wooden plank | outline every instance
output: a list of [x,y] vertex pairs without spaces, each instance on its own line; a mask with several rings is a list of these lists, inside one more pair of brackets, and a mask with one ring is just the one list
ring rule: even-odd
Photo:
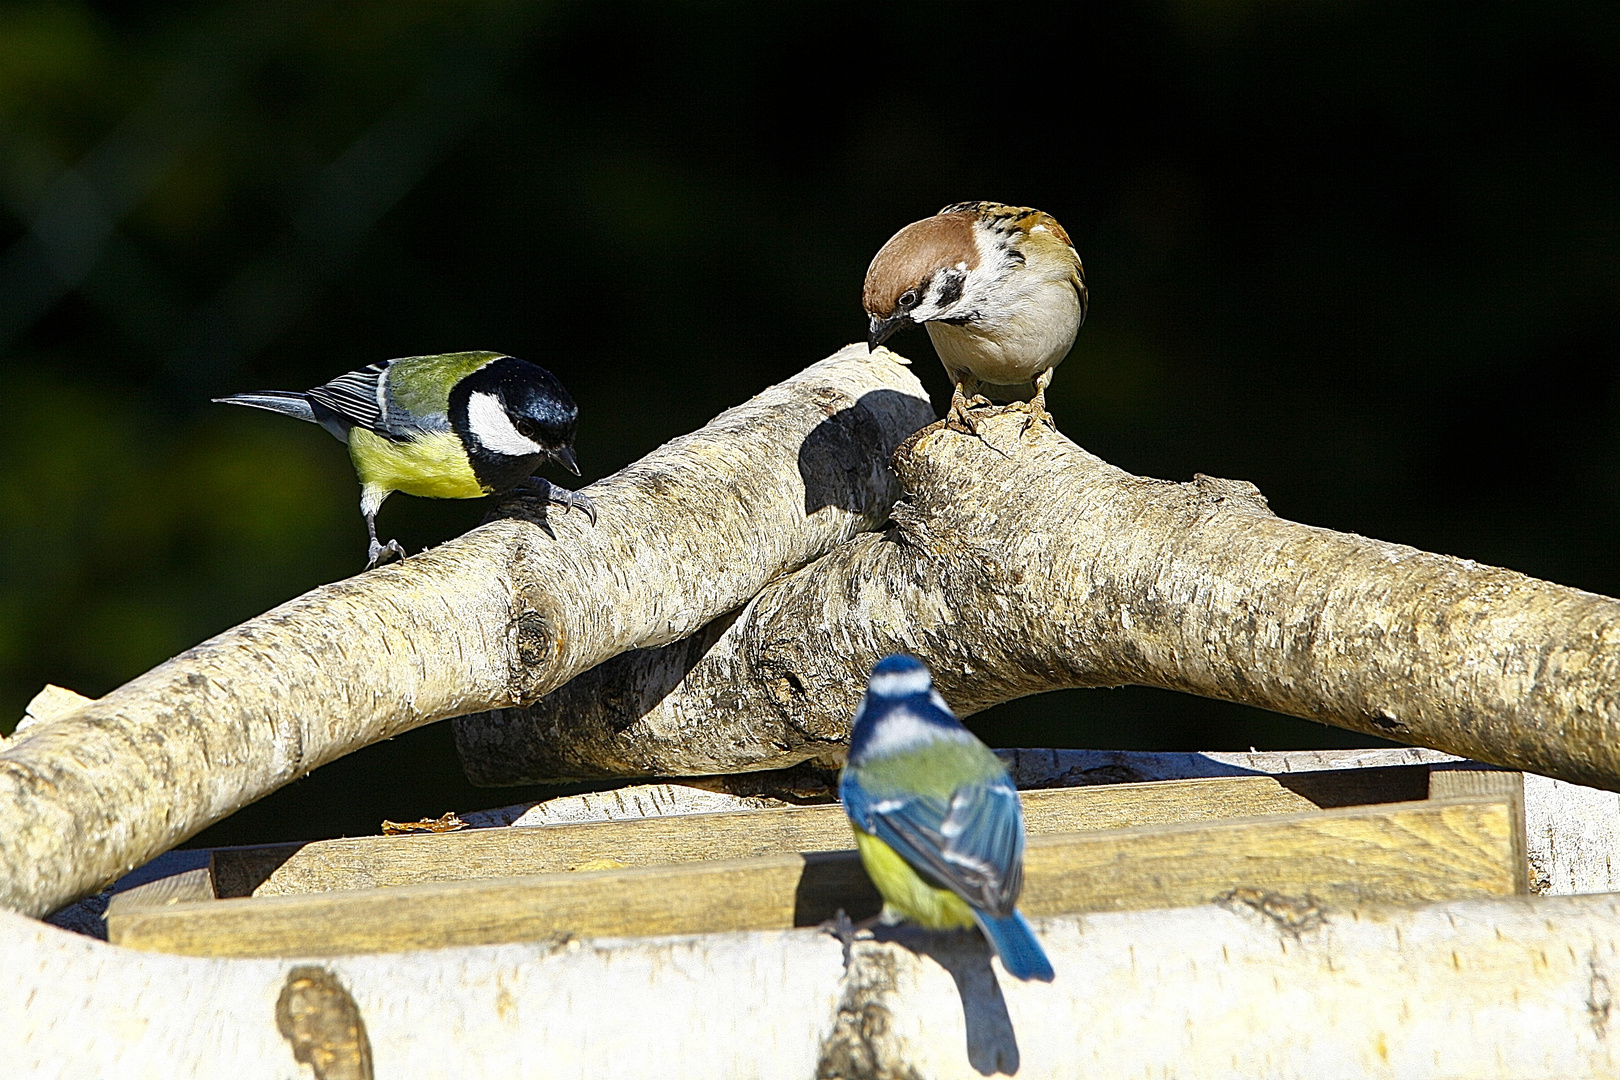
[[1500,797],[1435,800],[1374,809],[1357,808],[1214,825],[1119,830],[1091,838],[1095,841],[1075,848],[1062,837],[1031,838],[1027,849],[1024,908],[1031,914],[1172,907],[1211,900],[1236,890],[1304,897],[1321,904],[1400,903],[1523,892],[1523,851],[1514,844],[1515,806]]
[[114,894],[108,901],[108,913],[146,908],[162,907],[177,903],[190,903],[217,899],[210,871],[207,866],[175,873]]
[[[109,916],[109,940],[133,948],[198,955],[303,956],[380,952],[573,936],[627,936],[813,926],[841,907],[857,918],[877,910],[878,900],[852,852],[830,852],[477,881],[435,882],[388,888],[172,905]],[[1032,837],[1026,860],[1025,912],[1035,916],[1071,912],[1181,906],[1208,902],[1233,893],[1286,894],[1312,904],[1397,903],[1510,894],[1517,888],[1511,800],[1496,798],[1448,800]]]
[[102,918],[100,937],[105,938],[105,912],[167,906],[174,903],[216,900],[210,869],[209,853],[205,851],[176,850],[165,853],[115,883],[112,892],[101,912]]
[[[770,854],[840,850],[852,846],[849,825],[839,805],[821,805],[599,823],[482,830],[402,837],[363,837],[319,842],[215,850],[212,863],[214,888],[219,897],[269,896],[590,869],[757,857]],[[1314,810],[1319,804],[1268,776],[1250,776],[1022,792],[1029,835]]]
[[1070,786],[1076,783],[1113,783],[1255,775],[1303,775],[1345,771],[1362,772],[1372,768],[1415,767],[1465,760],[1422,747],[1293,751],[1248,751],[1163,752],[1029,748],[1003,749],[995,751],[1020,788]]
[[1491,797],[1507,799],[1512,805],[1514,864],[1519,871],[1515,891],[1521,894],[1530,894],[1532,889],[1526,829],[1525,800],[1525,774],[1470,761],[1431,765],[1429,776],[1429,798],[1434,799],[1449,799],[1471,797]]
[[1431,767],[1428,778],[1428,793],[1430,798],[1452,798],[1474,796],[1502,796],[1522,799],[1524,774],[1469,761]]

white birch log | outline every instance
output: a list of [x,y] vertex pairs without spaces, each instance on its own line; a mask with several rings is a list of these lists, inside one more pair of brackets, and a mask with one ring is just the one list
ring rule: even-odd
[[516,783],[549,777],[646,772],[670,775],[785,767],[842,740],[872,664],[887,653],[909,651],[931,664],[939,690],[960,715],[1052,688],[1142,684],[1226,699],[1585,785],[1620,790],[1620,601],[1465,560],[1283,520],[1248,483],[1203,477],[1182,485],[1127,474],[1015,410],[982,413],[977,437],[938,423],[901,444],[894,461],[907,493],[886,533],[857,536],[821,560],[761,591],[740,614],[685,642],[621,656],[526,708],[455,722],[464,764],[475,783]]
[[1186,1077],[1207,1080],[1596,1077],[1620,1074],[1620,1030],[1613,997],[1620,980],[1620,900],[1613,896],[1452,902],[1415,909],[1320,910],[1304,900],[1247,895],[1220,906],[1045,919],[1035,922],[1058,975],[1052,984],[1010,981],[974,935],[933,936],[900,930],[885,942],[858,941],[846,976],[837,941],[810,930],[638,940],[565,941],[302,961],[203,959],[132,953],[0,911],[0,1019],[7,1074],[32,1077],[275,1080],[312,1075],[322,1078],[501,1076],[515,1078],[970,1078],[1001,1072],[1022,1078]]
[[1526,845],[1532,889],[1551,895],[1620,892],[1620,794],[1572,784],[1533,774],[1524,774]]
[[86,895],[257,798],[355,749],[438,719],[531,700],[624,650],[682,639],[746,600],[768,582],[885,519],[899,488],[886,463],[895,444],[933,417],[919,382],[893,355],[856,346],[814,366],[588,489],[601,514],[593,529],[580,514],[497,521],[412,559],[315,590],[186,652],[95,702],[31,728],[0,750],[0,906],[40,914]]

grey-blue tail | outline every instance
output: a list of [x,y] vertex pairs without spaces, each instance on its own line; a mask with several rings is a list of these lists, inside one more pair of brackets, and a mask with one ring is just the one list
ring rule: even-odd
[[237,404],[271,411],[313,423],[317,422],[310,400],[302,392],[270,390],[237,394],[212,400],[218,403]]
[[1016,910],[1004,917],[996,917],[974,910],[974,916],[984,934],[1002,961],[1003,966],[1009,975],[1022,980],[1053,981],[1054,971],[1044,951],[1024,917]]

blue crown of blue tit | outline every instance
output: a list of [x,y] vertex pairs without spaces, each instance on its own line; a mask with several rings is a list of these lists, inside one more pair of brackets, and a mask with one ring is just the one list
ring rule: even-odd
[[538,468],[552,460],[579,474],[573,447],[579,407],[558,379],[541,367],[499,352],[464,352],[395,359],[347,373],[308,391],[269,390],[234,395],[214,400],[268,410],[320,425],[346,444],[362,484],[361,506],[371,541],[371,567],[386,554],[404,555],[396,541],[382,546],[376,538],[375,517],[384,500],[394,491],[431,498],[471,498],[510,491],[524,484],[537,485],[543,499],[566,508],[580,507],[595,521],[595,507],[587,497],[531,477]]
[[884,739],[873,743],[881,728],[888,730],[901,723],[908,725],[908,735],[923,739],[942,739],[958,741],[974,738],[954,715],[935,689],[929,668],[914,656],[895,654],[878,661],[869,677],[868,688],[854,716],[847,761],[858,764],[874,752],[882,753]]
[[1053,970],[1031,928],[1015,908],[1023,883],[1024,828],[1016,789],[996,754],[965,728],[935,689],[928,667],[914,657],[896,654],[882,659],[874,668],[852,724],[850,747],[840,783],[840,798],[854,827],[864,866],[885,899],[885,911],[936,929],[977,924],[1014,978],[1051,980]]

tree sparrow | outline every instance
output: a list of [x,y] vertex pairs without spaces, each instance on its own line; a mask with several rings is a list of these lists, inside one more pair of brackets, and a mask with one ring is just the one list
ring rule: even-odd
[[862,303],[869,317],[869,346],[874,349],[907,323],[923,323],[954,385],[950,418],[974,429],[966,411],[981,382],[1001,385],[1033,383],[1036,395],[1027,406],[1032,418],[1054,423],[1043,402],[1054,369],[1069,351],[1087,311],[1083,265],[1063,227],[1050,215],[1035,209],[982,201],[957,203],[900,230],[877,252],[866,275]]

